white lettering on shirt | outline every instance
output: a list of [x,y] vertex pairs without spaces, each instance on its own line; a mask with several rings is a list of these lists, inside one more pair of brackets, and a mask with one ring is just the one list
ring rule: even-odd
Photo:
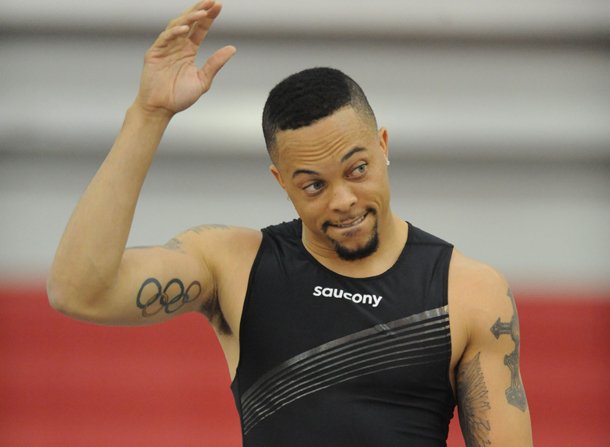
[[374,308],[378,306],[383,298],[382,296],[378,296],[374,294],[366,294],[347,292],[341,289],[319,286],[315,286],[313,292],[313,296],[319,297],[320,296],[330,298],[336,298],[349,300],[356,304],[363,304],[370,305]]

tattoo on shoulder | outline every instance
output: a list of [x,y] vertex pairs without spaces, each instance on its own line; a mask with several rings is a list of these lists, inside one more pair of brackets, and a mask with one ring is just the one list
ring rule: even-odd
[[173,238],[165,244],[164,243],[164,247],[171,250],[180,251],[182,250],[182,241],[176,238]]
[[480,365],[480,351],[473,359],[460,365],[456,379],[457,385],[458,411],[460,424],[465,442],[467,447],[482,447],[490,445],[489,434],[491,429],[487,414],[491,408],[489,402],[488,391]]
[[514,349],[511,353],[504,356],[504,364],[509,368],[511,375],[511,381],[510,385],[505,391],[507,402],[523,411],[527,410],[527,401],[522,383],[519,374],[520,329],[515,301],[511,289],[508,289],[507,296],[511,302],[513,310],[512,319],[508,322],[502,322],[499,317],[490,330],[497,340],[501,335],[509,335],[514,343]]
[[156,245],[146,246],[139,246],[127,247],[126,250],[147,250],[161,247],[166,249],[178,251],[182,251],[182,243],[178,238],[174,238],[161,246]]
[[192,228],[188,231],[196,232],[195,233],[199,234],[207,230],[218,229],[230,229],[231,227],[227,225],[219,224],[203,224],[205,225],[200,225]]
[[125,250],[147,250],[152,249],[157,247],[153,246],[132,246],[130,247],[126,247]]
[[[199,234],[207,230],[218,229],[226,230],[231,228],[230,226],[219,224],[204,224],[189,229],[188,232],[193,232]],[[172,238],[172,239],[160,247],[171,250],[178,251],[183,251],[183,243],[180,239],[176,238]],[[127,250],[132,250],[136,249],[140,250],[147,249],[158,248],[159,246],[150,245],[152,246],[138,246],[128,247]]]
[[194,281],[189,285],[185,287],[184,283],[178,278],[171,279],[167,284],[162,285],[160,281],[152,277],[145,280],[142,284],[138,292],[136,300],[136,305],[142,312],[142,317],[150,317],[155,315],[162,311],[168,314],[174,313],[180,309],[185,305],[196,300],[201,296],[202,290],[201,284],[198,281]]

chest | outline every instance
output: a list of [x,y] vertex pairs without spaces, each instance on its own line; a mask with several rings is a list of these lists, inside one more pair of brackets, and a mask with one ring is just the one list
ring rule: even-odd
[[266,430],[277,426],[277,422],[293,414],[306,415],[318,425],[326,419],[319,420],[320,409],[327,409],[333,405],[333,413],[353,408],[363,421],[384,415],[388,418],[377,422],[380,427],[392,420],[396,422],[388,425],[387,431],[398,430],[407,414],[415,421],[421,418],[421,408],[426,414],[435,413],[434,424],[443,425],[453,401],[448,375],[451,353],[451,341],[447,305],[425,308],[426,295],[411,287],[396,288],[392,282],[336,280],[322,284],[325,275],[306,281],[295,274],[292,281],[275,281],[260,288],[253,287],[244,309],[240,346],[240,359],[235,391],[245,433]]
[[401,377],[399,381],[417,380],[418,375],[425,379],[434,370],[446,377],[451,348],[451,339],[446,301],[443,297],[442,283],[436,287],[423,277],[417,280],[410,275],[395,274],[373,279],[359,280],[337,276],[322,270],[299,268],[287,274],[279,274],[263,279],[259,277],[252,283],[243,309],[241,338],[240,367],[250,365],[252,379],[281,366],[296,364],[299,368],[339,370],[346,373],[345,377],[374,375],[375,371],[398,369],[414,365],[410,375],[397,376],[387,375],[390,380],[389,387],[400,387],[400,383],[394,381],[394,377]]

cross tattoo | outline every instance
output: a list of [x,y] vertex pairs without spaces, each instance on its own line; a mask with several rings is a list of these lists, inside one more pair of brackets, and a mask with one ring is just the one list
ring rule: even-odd
[[509,369],[511,373],[511,383],[505,392],[508,403],[518,408],[524,412],[527,407],[527,403],[524,390],[519,375],[519,360],[520,332],[516,306],[512,292],[509,288],[507,294],[511,302],[513,309],[513,315],[510,322],[502,322],[499,317],[490,330],[497,340],[502,335],[510,335],[515,345],[514,349],[511,353],[504,356],[504,363]]

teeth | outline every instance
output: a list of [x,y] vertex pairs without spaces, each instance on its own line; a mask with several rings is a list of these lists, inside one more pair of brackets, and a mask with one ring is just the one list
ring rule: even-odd
[[353,226],[358,224],[363,221],[366,215],[366,214],[362,216],[351,222],[344,224],[338,224],[334,226],[336,226],[340,228],[345,228]]

